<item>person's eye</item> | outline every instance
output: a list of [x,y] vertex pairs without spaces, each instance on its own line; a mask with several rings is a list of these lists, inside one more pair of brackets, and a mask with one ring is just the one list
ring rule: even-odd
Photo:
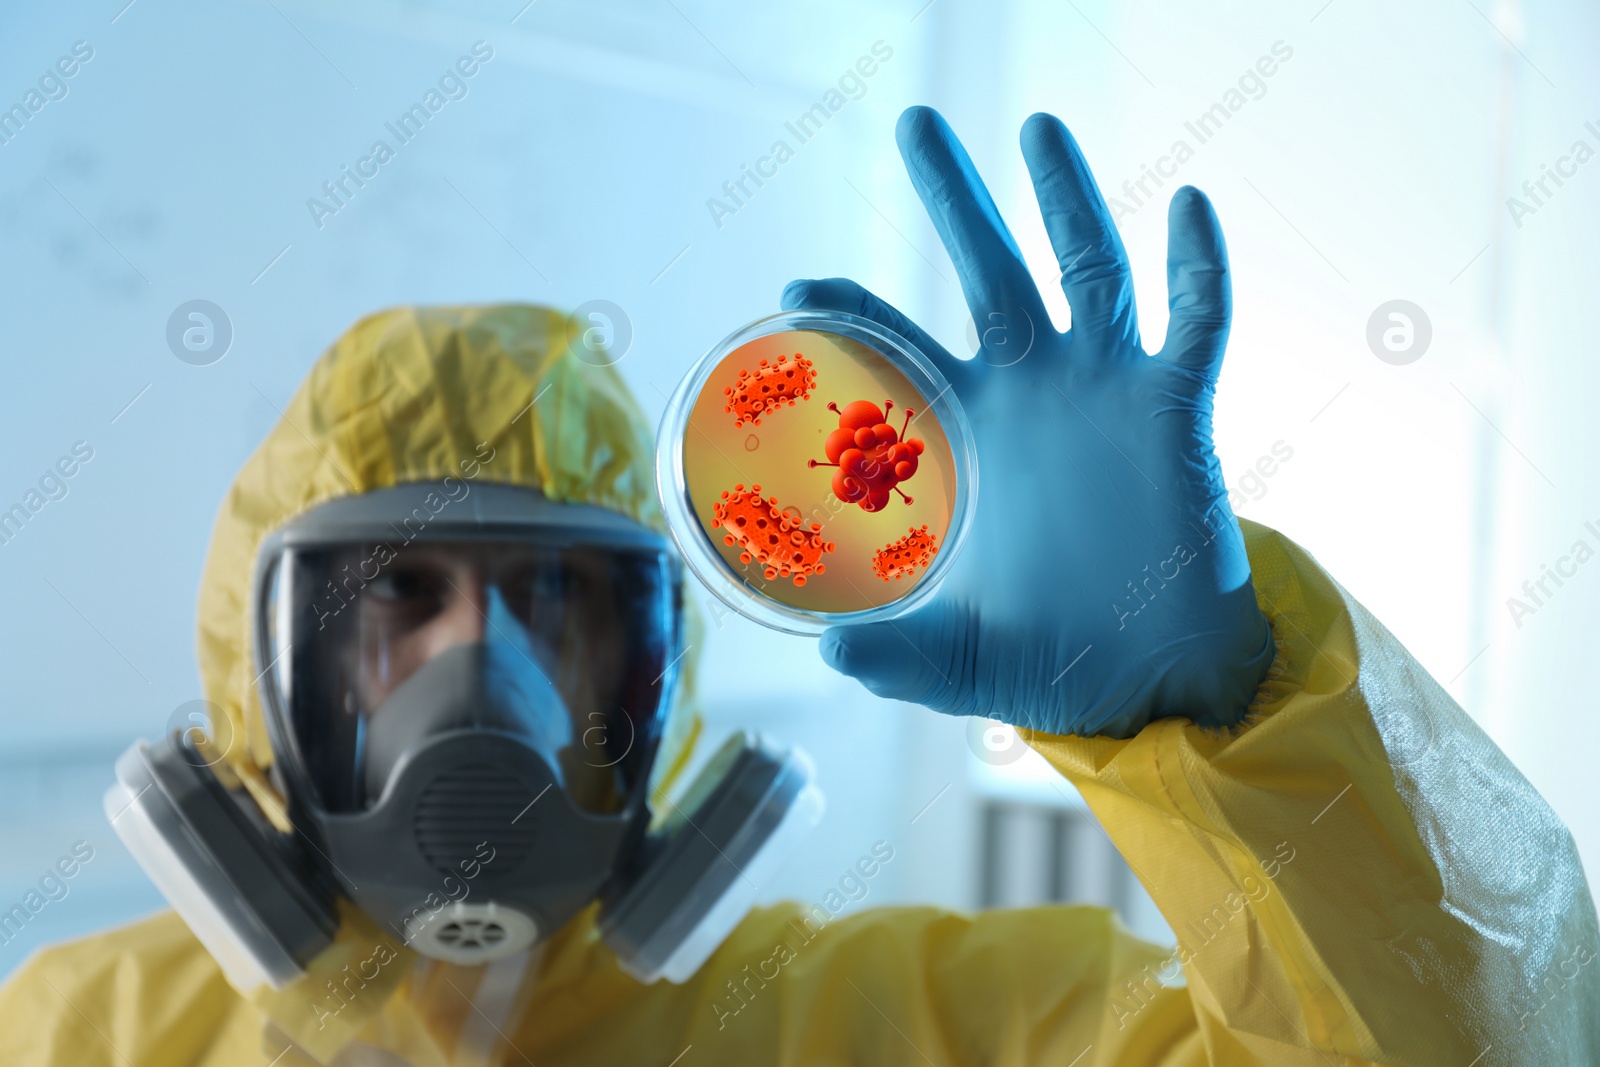
[[382,572],[368,583],[364,592],[377,600],[401,604],[415,605],[438,599],[438,584],[431,575],[414,569],[394,569]]

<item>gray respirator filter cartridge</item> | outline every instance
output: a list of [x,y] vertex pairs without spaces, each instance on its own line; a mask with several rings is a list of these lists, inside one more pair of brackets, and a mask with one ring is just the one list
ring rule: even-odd
[[692,976],[743,919],[764,887],[795,845],[819,823],[824,810],[823,794],[814,781],[813,764],[802,750],[781,748],[767,739],[741,732],[730,737],[686,791],[638,875],[604,903],[600,922],[602,935],[626,972],[646,984],[662,978],[682,983]]
[[303,974],[304,965],[333,940],[337,920],[331,895],[318,891],[316,878],[298,859],[239,789],[225,786],[226,768],[216,768],[181,734],[154,745],[137,741],[116,762],[116,781],[104,795],[104,810],[118,836],[238,990],[248,990],[264,984],[279,990]]

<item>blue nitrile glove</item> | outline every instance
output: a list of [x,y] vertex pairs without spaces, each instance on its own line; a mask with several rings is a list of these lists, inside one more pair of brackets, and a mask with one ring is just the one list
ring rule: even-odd
[[955,265],[983,346],[973,361],[958,360],[897,311],[849,280],[795,281],[783,294],[783,307],[849,311],[887,326],[923,350],[949,379],[973,426],[980,468],[976,515],[969,539],[938,597],[914,613],[892,621],[831,628],[820,638],[823,659],[878,695],[1058,734],[1129,736],[1157,717],[1184,716],[1205,725],[1239,721],[1274,656],[1270,629],[1255,600],[1246,553],[1212,442],[1213,395],[1229,328],[1231,298],[1224,241],[1208,199],[1189,186],[1176,192],[1169,211],[1169,324],[1165,346],[1152,357],[1141,345],[1127,256],[1087,165],[1066,127],[1054,117],[1037,113],[1024,124],[1020,140],[1073,315],[1069,332],[1054,330],[1017,247],[961,144],[935,110],[914,107],[901,116],[896,137],[912,180]]

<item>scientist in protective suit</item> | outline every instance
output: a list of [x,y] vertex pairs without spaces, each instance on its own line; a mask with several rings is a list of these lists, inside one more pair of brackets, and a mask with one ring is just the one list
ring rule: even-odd
[[1052,907],[964,914],[928,908],[882,908],[831,921],[794,903],[752,910],[728,864],[755,866],[816,812],[805,761],[763,742],[736,737],[692,784],[679,781],[695,739],[692,624],[652,495],[650,434],[614,371],[576,359],[563,315],[526,306],[393,310],[362,320],[326,352],[228,494],[215,525],[200,602],[199,659],[214,730],[136,746],[119,761],[107,815],[177,911],[37,955],[0,991],[0,1061],[21,1067],[349,1065],[1052,1064],[1071,1066],[1600,1063],[1600,944],[1594,906],[1568,834],[1533,789],[1395,639],[1297,545],[1230,512],[1209,425],[1231,310],[1226,253],[1212,207],[1192,188],[1178,191],[1169,212],[1169,327],[1158,352],[1142,347],[1125,252],[1080,152],[1059,121],[1034,115],[1021,139],[1073,316],[1070,332],[1053,330],[1025,263],[961,146],[935,112],[913,108],[897,131],[911,177],[951,255],[983,343],[976,360],[958,360],[869,292],[845,280],[793,283],[783,302],[861,315],[906,336],[938,363],[972,420],[983,483],[972,537],[938,598],[907,618],[826,632],[821,656],[880,695],[1008,721],[1078,789],[1178,935],[1175,949],[1140,942],[1097,907]]

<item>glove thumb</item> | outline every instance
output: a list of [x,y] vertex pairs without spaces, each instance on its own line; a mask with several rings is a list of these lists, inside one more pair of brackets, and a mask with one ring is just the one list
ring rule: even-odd
[[889,621],[831,627],[821,635],[818,651],[830,667],[861,682],[871,693],[882,698],[920,704],[939,711],[953,711],[958,700],[952,636],[958,629],[946,612],[936,609]]

